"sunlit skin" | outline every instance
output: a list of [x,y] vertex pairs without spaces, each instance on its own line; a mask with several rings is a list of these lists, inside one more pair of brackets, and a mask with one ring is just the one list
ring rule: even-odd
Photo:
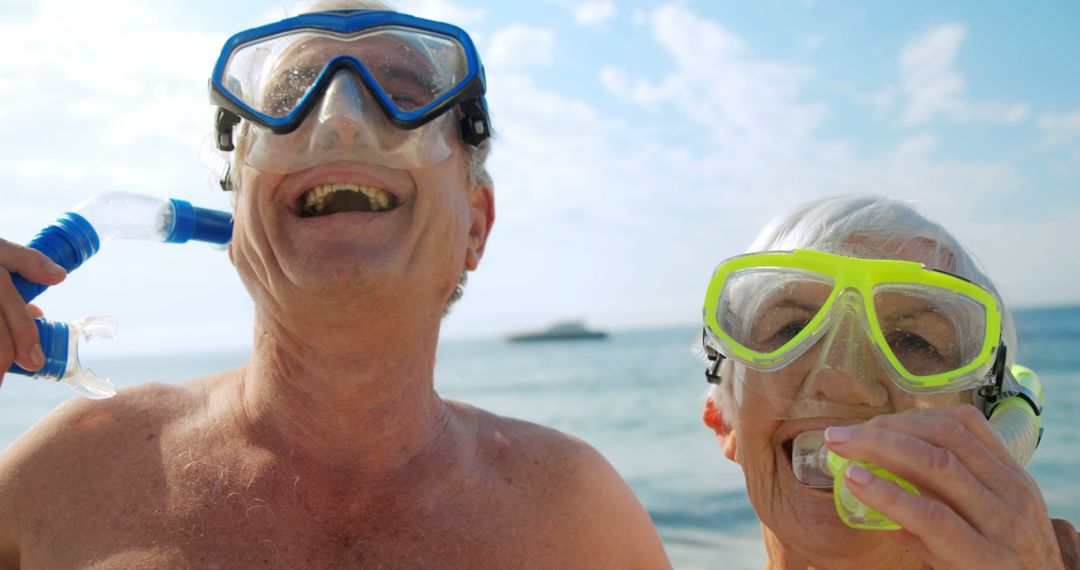
[[[760,372],[725,360],[721,368],[724,395],[731,400],[734,417],[727,418],[713,402],[706,403],[704,420],[715,432],[726,457],[742,466],[751,503],[760,519],[769,568],[984,568],[989,567],[1050,568],[1062,566],[1044,502],[1034,482],[1009,456],[980,412],[970,405],[970,391],[917,398],[902,391],[889,380],[857,320],[863,316],[851,314],[840,321],[834,338],[825,338],[793,364],[774,372]],[[903,496],[893,484],[876,478],[868,485],[851,482],[849,488],[869,505],[898,521],[903,520],[906,531],[882,532],[851,530],[837,516],[831,489],[814,489],[798,483],[791,466],[791,440],[801,432],[839,426],[858,426],[847,443],[829,442],[830,449],[843,456],[874,461],[915,484],[923,493],[922,504],[897,507],[894,498]],[[894,258],[933,264],[930,245],[914,240],[904,249],[877,246]],[[925,514],[930,501],[960,511],[960,516],[943,521]],[[1016,494],[986,506],[985,498],[1009,487]],[[1011,535],[998,521],[1007,518],[1024,520]],[[941,324],[929,320],[922,329],[941,336]],[[983,498],[984,504],[969,503],[975,495]],[[843,436],[844,430],[833,430],[827,436]],[[994,461],[996,469],[979,469]]]

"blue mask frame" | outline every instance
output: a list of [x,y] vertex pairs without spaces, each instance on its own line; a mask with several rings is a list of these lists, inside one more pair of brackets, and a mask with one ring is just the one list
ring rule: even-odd
[[[216,123],[218,148],[224,151],[233,151],[232,130],[242,117],[277,134],[286,134],[297,129],[321,99],[335,74],[342,69],[352,73],[369,89],[392,124],[404,130],[415,129],[437,118],[457,105],[462,112],[461,131],[463,142],[475,146],[490,136],[490,120],[485,98],[486,84],[484,70],[472,40],[464,30],[452,25],[395,12],[363,10],[340,10],[305,14],[237,33],[227,40],[222,49],[209,82],[210,100],[219,108]],[[224,74],[229,59],[238,48],[259,40],[293,31],[318,30],[347,34],[383,26],[410,28],[447,37],[460,45],[466,57],[467,74],[455,87],[425,106],[408,112],[397,109],[360,59],[350,56],[338,56],[327,62],[313,83],[313,87],[285,117],[275,117],[259,112],[230,91],[223,82]]]

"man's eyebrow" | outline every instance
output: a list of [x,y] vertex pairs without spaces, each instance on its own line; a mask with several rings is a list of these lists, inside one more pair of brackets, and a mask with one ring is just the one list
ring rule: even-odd
[[435,83],[432,79],[432,74],[423,74],[409,67],[395,66],[386,65],[380,67],[385,77],[391,79],[403,78],[416,85],[422,86],[429,89]]

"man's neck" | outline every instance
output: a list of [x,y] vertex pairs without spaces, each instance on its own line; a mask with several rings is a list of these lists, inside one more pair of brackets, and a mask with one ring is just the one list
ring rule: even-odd
[[391,326],[389,322],[366,321],[363,327],[337,323],[332,331],[322,330],[317,322],[291,319],[288,328],[263,315],[258,316],[252,358],[242,370],[239,392],[244,414],[239,420],[255,443],[302,458],[313,468],[376,476],[391,473],[434,445],[446,428],[448,417],[445,405],[432,388],[438,332],[438,320],[427,324],[404,318],[413,327]]

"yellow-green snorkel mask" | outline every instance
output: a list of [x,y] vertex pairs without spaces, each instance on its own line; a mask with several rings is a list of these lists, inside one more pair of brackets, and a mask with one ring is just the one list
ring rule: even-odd
[[[1023,413],[1022,419],[1009,423],[1019,461],[1026,462],[1038,441],[1042,396],[1037,377],[1027,369],[1006,370],[1000,301],[991,291],[966,279],[910,261],[856,257],[821,251],[797,250],[746,254],[725,260],[714,272],[705,299],[699,355],[707,362],[709,382],[720,383],[720,365],[726,358],[733,362],[726,386],[741,417],[756,420],[781,420],[813,417],[859,419],[905,410],[968,403],[976,404],[990,418],[997,410]],[[795,439],[791,450],[797,479],[810,486],[834,486],[838,511],[846,523],[857,528],[898,528],[890,521],[856,503],[843,486],[844,459],[829,453],[809,432]]]

